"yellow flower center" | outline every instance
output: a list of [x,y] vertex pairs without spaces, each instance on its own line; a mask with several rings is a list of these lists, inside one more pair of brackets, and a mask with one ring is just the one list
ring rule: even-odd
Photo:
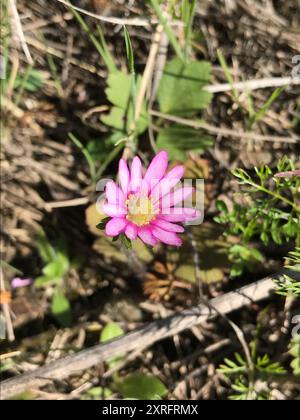
[[145,197],[137,195],[128,195],[128,198],[126,202],[127,206],[127,219],[133,223],[138,226],[143,226],[148,224],[156,217],[156,213],[153,207],[153,203],[152,202],[151,197]]

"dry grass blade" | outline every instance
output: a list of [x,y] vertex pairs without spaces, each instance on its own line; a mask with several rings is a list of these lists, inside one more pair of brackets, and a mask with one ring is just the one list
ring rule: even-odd
[[300,137],[296,137],[294,138],[281,136],[263,135],[258,134],[254,132],[246,132],[238,131],[221,127],[217,127],[204,122],[191,120],[179,117],[172,115],[161,113],[154,110],[150,110],[151,115],[170,121],[197,129],[202,129],[207,131],[212,134],[239,139],[249,139],[253,140],[270,142],[279,143],[286,143],[295,144],[300,142]]
[[108,17],[93,13],[81,8],[77,7],[66,1],[62,0],[55,0],[63,4],[66,6],[74,9],[86,15],[94,18],[103,22],[110,23],[116,25],[122,25],[142,27],[149,27],[151,23],[158,23],[156,22],[150,22],[147,20],[138,18],[134,18],[130,19],[124,18]]

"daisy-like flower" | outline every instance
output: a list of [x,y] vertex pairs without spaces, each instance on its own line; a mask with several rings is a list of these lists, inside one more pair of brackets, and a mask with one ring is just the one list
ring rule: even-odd
[[125,160],[121,159],[119,163],[119,179],[120,187],[113,181],[108,182],[105,189],[106,199],[103,205],[103,212],[111,218],[106,224],[105,233],[112,238],[124,233],[130,241],[139,238],[148,245],[154,246],[159,242],[175,246],[182,246],[182,241],[178,234],[184,232],[184,228],[181,224],[199,217],[199,212],[193,208],[179,207],[175,206],[183,201],[194,192],[192,187],[174,188],[183,176],[185,169],[180,165],[175,167],[166,173],[168,165],[168,155],[166,151],[161,151],[153,159],[144,175],[141,160],[137,156],[132,160],[130,171]]

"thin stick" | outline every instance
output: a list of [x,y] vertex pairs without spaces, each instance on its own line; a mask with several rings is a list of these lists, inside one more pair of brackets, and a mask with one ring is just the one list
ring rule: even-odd
[[75,6],[64,0],[55,0],[63,4],[68,7],[72,8],[77,11],[91,17],[104,22],[109,23],[116,25],[120,25],[125,26],[123,25],[131,26],[148,27],[153,23],[157,23],[157,21],[149,21],[144,19],[136,18],[129,19],[123,18],[110,17],[104,16],[90,12],[86,10]]
[[9,2],[10,8],[12,12],[13,20],[21,46],[23,50],[29,65],[33,66],[34,63],[30,53],[30,51],[27,45],[25,37],[23,31],[22,26],[18,12],[15,2],[15,0],[9,0]]
[[259,141],[265,141],[281,143],[287,143],[294,144],[300,142],[300,137],[296,137],[294,138],[281,136],[263,135],[258,134],[254,132],[243,132],[235,130],[210,125],[204,122],[199,121],[195,121],[183,118],[172,115],[161,113],[154,110],[148,111],[154,116],[170,121],[174,122],[197,129],[202,129],[216,135],[221,135],[227,137],[242,139],[251,139]]
[[213,299],[209,303],[209,307],[204,304],[191,308],[157,321],[147,324],[141,328],[114,340],[104,344],[100,344],[93,347],[71,355],[43,366],[35,370],[2,382],[1,387],[1,399],[6,399],[21,392],[29,388],[42,386],[49,382],[50,379],[56,379],[60,380],[68,377],[71,375],[87,369],[99,363],[123,353],[144,349],[165,338],[172,336],[201,323],[206,321],[215,315],[214,308],[218,313],[227,314],[239,309],[252,302],[256,302],[269,297],[274,289],[274,282],[272,277],[267,277],[259,281]]
[[146,94],[147,88],[151,80],[152,75],[154,70],[156,57],[158,53],[160,44],[161,37],[163,32],[163,26],[159,24],[153,38],[146,65],[144,71],[140,87],[137,97],[136,101],[135,118],[136,123],[139,118],[141,113],[144,100]]
[[85,205],[89,203],[89,198],[87,197],[80,197],[78,198],[69,200],[53,202],[49,202],[45,203],[45,207],[47,211],[52,211],[52,209],[58,208],[73,207],[78,206]]
[[300,78],[284,77],[278,78],[267,78],[247,81],[234,83],[232,85],[228,83],[224,84],[210,85],[203,88],[203,90],[213,93],[217,93],[230,91],[234,89],[238,91],[251,91],[253,90],[274,87],[278,87],[294,85],[300,85]]

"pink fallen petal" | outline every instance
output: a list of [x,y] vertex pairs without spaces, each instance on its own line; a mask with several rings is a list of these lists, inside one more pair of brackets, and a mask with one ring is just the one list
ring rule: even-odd
[[29,286],[33,281],[34,280],[27,278],[21,278],[17,277],[13,279],[12,279],[11,283],[11,287],[14,289]]
[[163,197],[161,201],[161,205],[162,209],[169,208],[174,206],[177,204],[184,204],[184,200],[192,194],[195,190],[193,187],[182,187],[184,188],[180,188],[175,191],[168,194]]
[[125,230],[127,224],[127,220],[124,218],[113,218],[106,224],[105,231],[106,235],[110,236],[112,237],[117,236]]
[[127,214],[127,210],[123,207],[117,204],[112,204],[106,201],[105,203],[104,201],[102,208],[103,208],[103,212],[108,216],[113,217],[123,217]]
[[161,151],[154,157],[149,166],[144,177],[144,180],[153,188],[156,182],[157,184],[163,177],[167,169],[168,165],[168,153],[165,151]]
[[130,176],[129,171],[126,160],[122,158],[119,163],[119,170],[118,175],[120,184],[123,192],[124,192],[125,196],[127,196],[129,184],[130,182]]
[[138,235],[141,240],[146,244],[151,246],[155,246],[157,244],[157,240],[154,237],[150,228],[148,227],[142,227],[138,229]]
[[123,206],[121,207],[125,207],[125,197],[123,192],[113,181],[109,181],[106,185],[105,190],[106,197],[108,202],[111,204],[117,204]]
[[182,241],[178,235],[176,233],[172,232],[168,232],[158,227],[155,226],[151,228],[152,233],[155,238],[166,244],[176,246],[178,247],[182,245]]
[[132,223],[128,223],[125,230],[125,235],[131,240],[135,240],[137,238],[138,232],[138,227]]
[[159,217],[152,222],[151,221],[151,225],[158,227],[166,231],[179,233],[183,233],[184,232],[184,228],[182,226],[171,223],[168,221],[159,218]]

